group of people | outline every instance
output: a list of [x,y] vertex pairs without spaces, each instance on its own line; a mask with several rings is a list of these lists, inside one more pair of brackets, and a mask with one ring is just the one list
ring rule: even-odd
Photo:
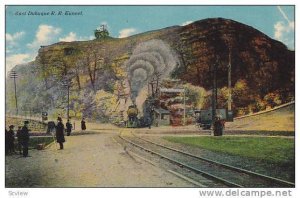
[[[23,157],[28,157],[28,153],[29,135],[29,131],[28,126],[29,122],[28,121],[24,121],[24,126],[19,126],[16,134],[17,140],[17,148],[19,152],[20,155],[23,155]],[[16,153],[15,148],[15,138],[14,125],[10,125],[9,128],[9,130],[5,129],[5,151],[6,155],[9,154],[14,154]]]
[[[19,152],[19,154],[25,156],[23,157],[27,157],[28,155],[29,135],[29,131],[28,127],[29,121],[24,121],[24,126],[19,126],[16,135],[15,134],[14,129],[14,125],[9,125],[9,130],[5,129],[5,151],[6,155],[10,154],[14,154],[16,153],[15,146],[15,137],[17,137],[17,148]],[[66,127],[66,131],[62,120],[63,119],[59,116],[57,119],[57,125],[55,126],[56,138],[57,143],[59,143],[60,147],[60,149],[64,149],[63,144],[65,141],[64,133],[66,132],[69,137],[72,131],[72,124],[71,124],[69,119],[67,120]],[[81,128],[84,132],[86,129],[85,119],[83,118],[81,122]]]
[[[58,117],[57,121],[56,130],[56,140],[58,144],[59,142],[60,148],[61,149],[65,148],[64,147],[63,144],[65,141],[64,133],[65,131],[64,125],[61,117]],[[72,129],[72,124],[71,124],[69,119],[68,119],[66,125],[66,129],[67,135],[68,137],[71,133]],[[81,128],[83,131],[87,129],[86,128],[85,119],[83,118],[81,122]]]

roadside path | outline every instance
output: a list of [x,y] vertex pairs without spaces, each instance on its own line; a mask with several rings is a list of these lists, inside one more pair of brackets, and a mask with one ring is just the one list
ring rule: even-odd
[[6,170],[6,187],[193,187],[193,185],[164,170],[150,164],[140,159],[130,155],[130,153],[126,152],[122,146],[117,143],[114,138],[118,133],[110,131],[94,134],[70,136],[66,136],[65,150],[57,150],[54,143],[48,149],[40,151],[36,150],[29,150],[30,157],[26,158],[19,157],[18,155],[6,156],[5,160]]

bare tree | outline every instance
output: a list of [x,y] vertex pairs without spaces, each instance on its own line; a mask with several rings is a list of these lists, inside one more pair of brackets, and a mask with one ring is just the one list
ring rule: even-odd
[[72,68],[74,75],[76,79],[77,85],[79,90],[81,90],[81,87],[80,76],[82,73],[84,67],[87,63],[85,59],[79,59],[75,64],[73,68]]
[[37,68],[40,72],[42,78],[45,84],[46,89],[48,89],[49,88],[48,77],[49,72],[47,66],[45,58],[45,53],[43,49],[43,47],[42,47],[39,53],[39,57],[38,55],[36,62],[37,64]]
[[101,49],[96,48],[88,47],[88,51],[87,49],[88,54],[86,55],[85,60],[87,65],[87,69],[89,76],[91,84],[95,92],[95,82],[97,77],[97,73],[101,68],[103,66],[104,62],[103,54],[101,54]]

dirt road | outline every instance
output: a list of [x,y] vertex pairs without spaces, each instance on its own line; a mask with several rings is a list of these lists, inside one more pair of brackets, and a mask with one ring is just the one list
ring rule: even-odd
[[17,155],[7,156],[5,160],[6,170],[6,187],[193,187],[193,185],[164,170],[152,165],[149,163],[133,156],[129,153],[119,144],[114,140],[114,136],[118,135],[116,131],[113,130],[109,131],[102,131],[95,134],[70,136],[66,137],[65,150],[57,150],[54,143],[48,149],[40,151],[36,150],[31,150],[29,154],[32,157],[24,158]]

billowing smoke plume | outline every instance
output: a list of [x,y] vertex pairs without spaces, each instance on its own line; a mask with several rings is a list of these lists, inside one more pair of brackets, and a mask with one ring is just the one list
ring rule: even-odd
[[179,62],[177,57],[171,49],[169,45],[160,40],[149,40],[151,41],[144,42],[138,45],[134,50],[132,55],[126,64],[128,69],[128,73],[131,90],[131,98],[134,103],[138,94],[143,87],[148,83],[149,79],[152,79],[155,75],[159,74],[161,78],[167,77]]

